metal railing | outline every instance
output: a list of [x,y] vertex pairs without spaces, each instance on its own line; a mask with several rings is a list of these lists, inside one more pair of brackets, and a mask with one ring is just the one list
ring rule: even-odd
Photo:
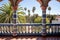
[[[12,35],[13,31],[15,30],[18,36],[19,35],[39,35],[37,36],[41,35],[42,31],[42,27],[43,29],[42,24],[33,23],[29,24],[31,23],[21,24],[10,24],[6,23],[8,24],[0,24],[0,35]],[[60,32],[60,24],[46,24],[46,35],[58,35]],[[14,27],[15,25],[16,27],[17,28]]]

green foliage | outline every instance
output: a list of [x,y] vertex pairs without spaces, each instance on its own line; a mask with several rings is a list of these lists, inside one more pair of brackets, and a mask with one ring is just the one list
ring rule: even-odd
[[50,23],[49,18],[46,18],[46,23]]
[[[11,22],[13,18],[12,19],[13,14],[13,11],[10,3],[6,4],[3,4],[2,8],[1,6],[0,9],[0,23],[11,23]],[[21,11],[21,13],[17,12],[19,14],[26,14],[20,10],[23,10],[22,7],[20,7],[17,9],[17,11]],[[19,17],[18,16],[18,18],[19,18]]]
[[52,23],[52,20],[55,20],[56,16],[57,15],[47,15],[47,17],[50,22],[47,23]]
[[25,12],[21,11],[22,12],[18,12],[17,14],[22,16],[25,15]]
[[26,23],[26,19],[25,16],[19,16],[18,19],[20,23]]
[[11,19],[12,21],[12,16],[13,12],[11,6],[11,4],[9,3],[7,4],[3,4],[2,8],[1,6],[0,9],[0,16],[1,14],[0,19],[0,23],[10,23]]
[[42,18],[38,16],[38,17],[34,19],[34,23],[41,23],[42,22]]
[[25,6],[24,10],[26,11],[27,9]]
[[51,7],[48,7],[49,12],[51,9]]
[[21,11],[22,12],[18,12],[18,19],[20,23],[26,23],[26,19],[25,15],[24,17],[25,13]]
[[[0,23],[10,23],[11,20],[12,22],[13,9],[12,11],[11,4],[9,3],[7,4],[3,4],[2,8],[1,6],[0,9]],[[17,11],[21,11],[19,12],[17,12],[18,16],[18,19],[20,23],[26,23],[27,20],[26,19],[25,12],[24,12],[19,10],[23,10],[22,7],[19,7]],[[34,23],[42,23],[42,17],[37,15],[34,15],[30,17],[33,24]],[[54,20],[56,16],[54,15],[47,15],[46,22],[46,23],[50,23],[50,20]],[[30,10],[27,11],[29,15],[26,17],[29,18],[28,16],[30,15]],[[32,10],[34,11],[32,12],[34,12],[36,8],[34,6]],[[27,8],[25,8],[25,10],[26,12]],[[50,7],[49,10],[51,10]],[[29,21],[29,20],[28,19],[28,21]]]
[[37,7],[33,7],[32,10],[33,14],[35,12],[36,8]]

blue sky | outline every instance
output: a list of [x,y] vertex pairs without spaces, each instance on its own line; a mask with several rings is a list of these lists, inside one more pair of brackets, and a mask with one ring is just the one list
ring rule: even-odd
[[[40,4],[35,0],[24,0],[20,3],[18,4],[22,6],[21,7],[25,8],[23,7],[25,7],[30,10],[32,10],[33,6],[34,7],[35,5],[36,9],[34,14],[37,14],[42,15],[42,11],[40,7]],[[51,10],[50,14],[54,15],[53,14],[59,15],[60,13],[60,3],[55,0],[52,0],[50,1],[48,6],[52,7],[51,8]],[[3,0],[5,1],[0,2],[0,6],[2,6],[2,4],[7,3],[8,3],[8,0]],[[47,14],[49,14],[49,11],[47,9]],[[31,11],[31,16],[33,14]],[[26,13],[27,15],[27,12]]]

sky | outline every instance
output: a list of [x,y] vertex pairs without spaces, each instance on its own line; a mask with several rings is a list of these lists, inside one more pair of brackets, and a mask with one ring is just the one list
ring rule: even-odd
[[[25,8],[25,7],[31,11],[31,15],[36,14],[42,15],[42,10],[41,10],[39,2],[38,2],[35,0],[23,0],[23,1],[19,3],[19,7],[20,6],[24,8]],[[58,2],[55,0],[51,0],[48,5],[46,12],[46,14],[49,14],[48,8],[50,5],[51,9],[50,14],[53,15],[60,15],[60,2]],[[0,2],[0,6],[2,6],[2,4],[7,3],[8,3],[8,0],[2,0],[4,1]],[[35,7],[36,7],[36,9],[34,13],[32,13],[32,8]],[[29,14],[27,12],[26,10],[26,14]]]

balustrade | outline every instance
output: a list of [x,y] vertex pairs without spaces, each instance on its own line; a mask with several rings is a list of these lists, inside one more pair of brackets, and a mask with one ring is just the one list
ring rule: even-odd
[[[2,25],[1,23],[0,28],[0,34],[8,34],[6,35],[11,34],[11,36],[14,30],[15,30],[18,35],[41,35],[42,31],[43,28],[41,24],[40,25],[38,24],[19,24],[21,25],[17,24],[15,29],[13,25],[14,24],[8,25],[4,25],[6,24]],[[46,35],[56,35],[60,33],[60,25],[58,24],[54,24],[50,25],[50,26],[46,24]]]

